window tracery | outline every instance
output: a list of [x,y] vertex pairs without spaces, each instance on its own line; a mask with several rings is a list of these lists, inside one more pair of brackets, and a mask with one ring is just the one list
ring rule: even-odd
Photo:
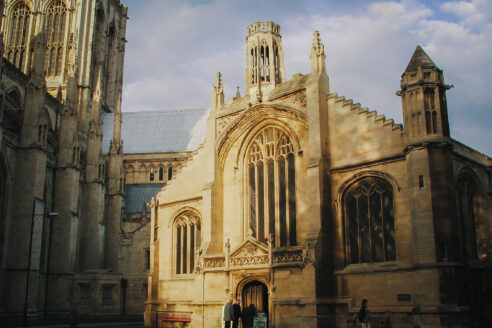
[[296,198],[295,181],[296,177],[294,148],[288,135],[277,127],[267,127],[258,133],[249,147],[247,154],[247,160],[248,228],[253,237],[261,241],[265,241],[269,235],[273,235],[273,242],[276,247],[297,245],[296,226]]
[[45,67],[48,76],[58,76],[62,74],[63,57],[65,46],[65,31],[68,9],[62,0],[53,0],[50,4],[47,10],[46,15],[47,46],[47,51],[45,59]]
[[463,241],[467,258],[484,260],[488,258],[487,245],[487,238],[485,222],[480,215],[480,197],[476,183],[466,174],[462,174],[458,179],[457,187],[458,193],[458,211],[462,228]]
[[392,261],[396,261],[396,246],[394,220],[394,203],[393,188],[387,181],[377,178],[365,178],[349,188],[345,194],[344,199],[346,254],[348,264]]
[[17,68],[23,71],[26,69],[26,60],[28,48],[30,25],[32,18],[32,12],[26,2],[18,2],[15,6],[12,12],[11,19],[8,52],[8,60]]
[[201,240],[201,227],[200,220],[196,214],[190,211],[186,211],[178,216],[174,221],[175,249],[175,274],[188,274],[193,273],[197,263],[197,250],[199,249]]

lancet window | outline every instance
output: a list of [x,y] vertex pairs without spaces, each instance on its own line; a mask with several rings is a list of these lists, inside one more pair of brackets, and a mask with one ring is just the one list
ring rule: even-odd
[[438,133],[437,120],[437,114],[435,104],[435,93],[434,89],[426,89],[424,92],[424,107],[425,111],[426,129],[427,134],[433,134]]
[[63,66],[63,58],[65,46],[65,31],[68,9],[62,0],[53,0],[47,10],[46,16],[47,46],[47,50],[45,60],[45,67],[48,76],[60,76],[63,72],[62,68]]
[[487,251],[487,237],[485,223],[483,217],[480,216],[480,198],[477,186],[473,180],[468,175],[464,174],[459,177],[457,186],[458,194],[458,201],[460,221],[462,229],[462,236],[466,254],[468,258],[485,260],[488,256]]
[[273,48],[274,63],[275,75],[275,82],[278,83],[280,82],[279,62],[278,47],[276,43],[274,43]]
[[247,157],[248,217],[248,227],[253,237],[261,241],[265,241],[269,235],[273,235],[273,242],[276,247],[297,245],[296,227],[297,223],[296,204],[296,175],[294,147],[288,135],[280,129],[273,127],[267,127],[258,133],[248,148]]
[[197,215],[190,211],[186,211],[176,218],[174,225],[175,255],[175,274],[188,274],[193,273],[197,262],[197,250],[199,249],[201,240],[201,228],[200,221]]
[[344,198],[346,255],[348,264],[361,263],[367,263],[391,261],[396,261],[396,248],[394,218],[394,207],[393,188],[387,181],[377,178],[366,178],[355,184],[346,192]]
[[28,47],[30,26],[32,19],[32,12],[29,7],[25,2],[18,2],[15,6],[12,12],[8,48],[8,60],[17,68],[23,71],[26,71],[26,60]]
[[264,81],[269,82],[270,80],[270,73],[269,69],[270,61],[270,56],[269,47],[263,44],[260,48],[260,71],[261,81]]
[[258,58],[258,49],[259,48],[255,47],[251,49],[251,58],[250,56],[251,61],[250,65],[251,69],[251,83],[254,84],[258,82],[257,77],[257,72],[258,66],[257,68]]

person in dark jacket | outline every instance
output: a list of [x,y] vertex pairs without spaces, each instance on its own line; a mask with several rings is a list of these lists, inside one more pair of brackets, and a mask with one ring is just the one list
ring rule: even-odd
[[225,328],[231,328],[231,323],[234,318],[234,312],[232,302],[233,302],[232,298],[228,300],[224,307],[223,319],[225,323]]
[[239,319],[241,316],[241,310],[240,301],[238,298],[233,306],[234,317],[233,320],[233,328],[238,328]]
[[362,328],[370,328],[369,312],[367,304],[367,299],[365,299],[362,301],[362,305],[358,314],[358,318],[361,323]]

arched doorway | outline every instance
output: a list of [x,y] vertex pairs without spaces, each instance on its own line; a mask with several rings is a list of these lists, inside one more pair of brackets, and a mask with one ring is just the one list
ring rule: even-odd
[[259,281],[254,280],[248,283],[243,287],[242,292],[243,317],[242,320],[243,324],[243,328],[248,328],[253,327],[254,315],[258,312],[264,312],[268,318],[268,290],[265,284]]

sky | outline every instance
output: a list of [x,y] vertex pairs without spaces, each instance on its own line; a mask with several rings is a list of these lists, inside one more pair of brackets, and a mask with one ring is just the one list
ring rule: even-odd
[[297,73],[310,73],[310,53],[314,31],[318,30],[325,47],[327,73],[330,79],[330,91],[394,119],[396,123],[402,123],[401,99],[394,93],[400,88],[400,78],[418,44],[444,72],[445,82],[453,86],[447,93],[451,137],[492,157],[492,0],[453,1],[419,0],[386,1],[336,0],[121,0],[128,8],[128,15],[122,111],[166,110],[210,107],[212,88],[218,71],[222,73],[226,100],[235,95],[238,85],[241,95],[245,94],[245,43],[247,26],[256,21],[272,21],[280,25],[284,55],[284,66],[287,80]]

